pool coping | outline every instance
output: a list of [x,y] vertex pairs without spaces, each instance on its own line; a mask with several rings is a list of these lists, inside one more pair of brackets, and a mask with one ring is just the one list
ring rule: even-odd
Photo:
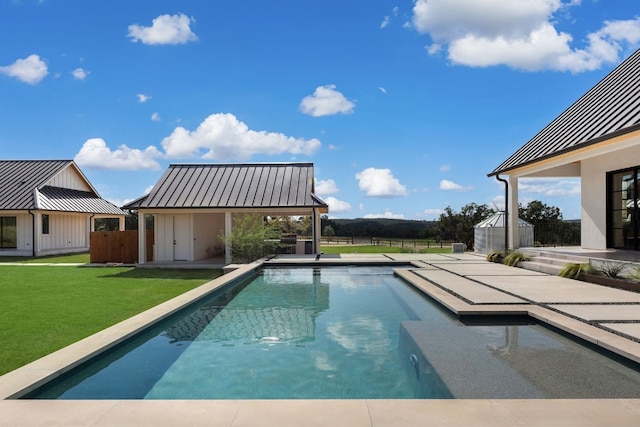
[[[15,370],[0,377],[0,425],[66,424],[100,425],[126,420],[139,425],[169,425],[171,420],[191,420],[195,424],[222,425],[299,425],[300,420],[292,415],[305,413],[305,425],[418,425],[428,419],[448,425],[547,425],[562,419],[564,425],[602,425],[614,423],[618,425],[640,425],[640,399],[539,399],[533,400],[497,399],[457,400],[391,400],[385,399],[323,400],[246,400],[190,401],[86,400],[81,401],[21,400],[15,399],[66,372],[95,355],[116,345],[148,326],[174,313],[194,301],[233,281],[266,265],[279,263],[260,260],[239,268],[186,293]],[[528,304],[472,305],[419,277],[407,275],[402,272],[395,272],[457,315],[525,314],[640,363],[640,344],[540,306]],[[317,261],[315,265],[350,264],[385,264],[384,260],[363,258],[359,261],[353,258],[342,259],[328,258]],[[282,264],[308,264],[310,259],[285,260]],[[408,259],[402,263],[421,268],[421,261]],[[389,264],[399,264],[398,260],[387,259]]]

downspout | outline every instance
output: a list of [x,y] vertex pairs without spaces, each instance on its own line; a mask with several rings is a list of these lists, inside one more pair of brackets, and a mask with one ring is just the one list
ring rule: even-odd
[[36,256],[35,249],[35,230],[35,216],[31,210],[29,208],[28,212],[32,217],[32,257],[34,257]]
[[499,174],[495,174],[497,180],[504,183],[505,187],[505,214],[504,227],[505,231],[504,242],[505,251],[508,252],[509,246],[508,244],[509,240],[509,236],[508,232],[509,228],[508,223],[509,206],[508,183],[506,179],[500,177]]

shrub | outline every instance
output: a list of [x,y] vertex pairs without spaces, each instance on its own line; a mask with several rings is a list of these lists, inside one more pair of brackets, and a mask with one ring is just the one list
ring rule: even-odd
[[487,253],[486,259],[488,262],[501,263],[502,263],[503,260],[505,256],[505,253],[501,251],[495,251],[488,254]]
[[273,224],[265,224],[263,217],[256,214],[246,214],[233,217],[233,225],[231,234],[226,236],[223,234],[220,236],[225,242],[230,244],[232,248],[232,262],[252,262],[266,255],[275,253],[279,245],[280,229]]
[[562,277],[574,279],[578,279],[584,274],[596,274],[600,271],[596,269],[589,263],[568,263],[562,269],[559,274]]
[[621,277],[621,272],[625,267],[625,263],[613,262],[604,262],[600,270],[606,277],[613,278],[617,278]]
[[521,252],[515,252],[509,253],[509,254],[505,256],[503,262],[505,265],[512,266],[517,266],[519,262],[526,261],[530,260],[529,259],[529,258]]
[[634,272],[627,275],[626,277],[631,280],[638,282],[640,282],[640,265],[636,265],[634,269]]

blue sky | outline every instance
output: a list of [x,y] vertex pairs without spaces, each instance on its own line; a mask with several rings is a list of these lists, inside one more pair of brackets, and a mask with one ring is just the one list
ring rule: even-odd
[[[504,186],[486,175],[595,84],[640,45],[640,3],[636,0],[503,0],[305,1],[295,0],[195,1],[0,0],[0,157],[4,159],[74,159],[102,196],[120,205],[145,194],[170,163],[231,162],[314,162],[317,193],[329,203],[331,218],[380,217],[435,220],[447,205],[456,210],[471,202],[503,207]],[[580,218],[579,181],[568,179],[521,180],[519,196],[522,203],[537,199],[561,209],[565,219]]]

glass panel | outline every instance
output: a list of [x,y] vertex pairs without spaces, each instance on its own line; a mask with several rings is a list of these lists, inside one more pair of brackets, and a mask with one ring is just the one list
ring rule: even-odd
[[16,226],[17,222],[16,217],[0,217],[0,247],[5,248],[17,248],[17,228]]
[[47,235],[49,234],[49,215],[47,214],[43,214],[42,217],[42,234]]

